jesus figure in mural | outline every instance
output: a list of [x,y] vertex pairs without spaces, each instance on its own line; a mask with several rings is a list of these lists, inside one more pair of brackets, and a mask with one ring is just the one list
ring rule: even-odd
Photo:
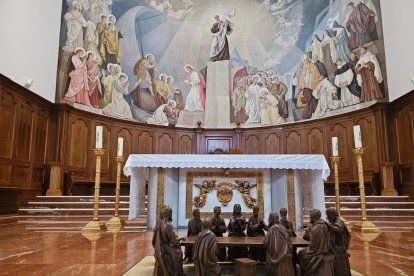
[[210,53],[210,57],[209,61],[212,62],[224,60],[229,60],[230,58],[228,41],[226,36],[231,34],[233,30],[233,23],[226,18],[231,18],[236,14],[234,9],[231,14],[227,15],[224,21],[217,15],[213,16],[216,21],[212,26],[211,31],[213,34],[213,39]]

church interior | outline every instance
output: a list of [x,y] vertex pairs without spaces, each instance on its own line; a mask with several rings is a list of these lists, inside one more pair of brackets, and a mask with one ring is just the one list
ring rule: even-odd
[[356,0],[127,0],[1,0],[0,5],[0,225],[0,275],[401,275],[414,275],[414,67],[411,56],[414,37],[407,32],[413,25],[414,1]]

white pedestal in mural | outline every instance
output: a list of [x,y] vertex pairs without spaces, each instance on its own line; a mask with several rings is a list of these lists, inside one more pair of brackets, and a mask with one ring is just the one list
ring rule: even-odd
[[206,105],[205,109],[204,126],[206,128],[225,128],[230,127],[230,98],[229,94],[230,86],[230,62],[226,59],[225,61],[209,62],[207,69]]
[[201,125],[203,125],[204,119],[204,112],[200,111],[194,111],[194,112],[182,110],[180,112],[176,126],[177,127],[187,127],[196,128],[197,126],[197,122],[200,121],[201,123]]

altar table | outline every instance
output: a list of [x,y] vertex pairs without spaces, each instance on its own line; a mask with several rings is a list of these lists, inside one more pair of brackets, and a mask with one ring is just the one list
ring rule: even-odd
[[[153,228],[161,208],[165,204],[171,206],[173,213],[173,226],[178,227],[186,227],[193,208],[193,197],[198,190],[189,179],[193,177],[201,180],[205,177],[216,177],[223,180],[228,177],[234,180],[244,176],[257,182],[257,193],[261,209],[261,214],[267,222],[267,217],[270,212],[277,212],[283,207],[288,209],[289,217],[298,230],[303,226],[303,215],[309,214],[309,209],[314,208],[320,209],[324,218],[325,214],[324,182],[331,172],[324,156],[320,154],[312,155],[259,155],[227,154],[193,155],[171,154],[130,154],[124,168],[124,174],[130,177],[130,199],[129,220],[134,219],[139,215],[148,214],[148,227]],[[233,205],[235,200],[241,200],[238,192],[228,206],[222,205],[223,217],[229,217]],[[208,211],[202,210],[202,217],[211,216],[214,205],[211,201],[208,205]],[[242,210],[246,216],[252,212],[241,202],[236,202],[242,204]],[[145,206],[146,183],[148,183],[147,210]]]

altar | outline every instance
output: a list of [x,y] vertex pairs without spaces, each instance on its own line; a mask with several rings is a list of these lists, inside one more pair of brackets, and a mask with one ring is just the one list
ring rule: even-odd
[[[182,228],[187,227],[188,219],[192,219],[192,209],[199,208],[203,218],[212,216],[214,206],[220,206],[222,210],[222,216],[225,220],[230,217],[234,204],[238,203],[242,206],[242,211],[247,218],[252,214],[252,205],[259,205],[261,214],[266,220],[270,212],[277,212],[282,208],[286,208],[290,219],[297,229],[303,228],[303,215],[308,215],[310,209],[317,208],[321,210],[323,219],[325,215],[324,182],[330,174],[330,170],[324,155],[244,155],[240,154],[230,155],[201,155],[131,154],[124,167],[124,174],[130,177],[130,196],[129,219],[133,219],[148,212],[148,227],[153,228],[161,209],[164,204],[169,205],[173,211],[173,226]],[[149,191],[145,191],[147,182]]]

